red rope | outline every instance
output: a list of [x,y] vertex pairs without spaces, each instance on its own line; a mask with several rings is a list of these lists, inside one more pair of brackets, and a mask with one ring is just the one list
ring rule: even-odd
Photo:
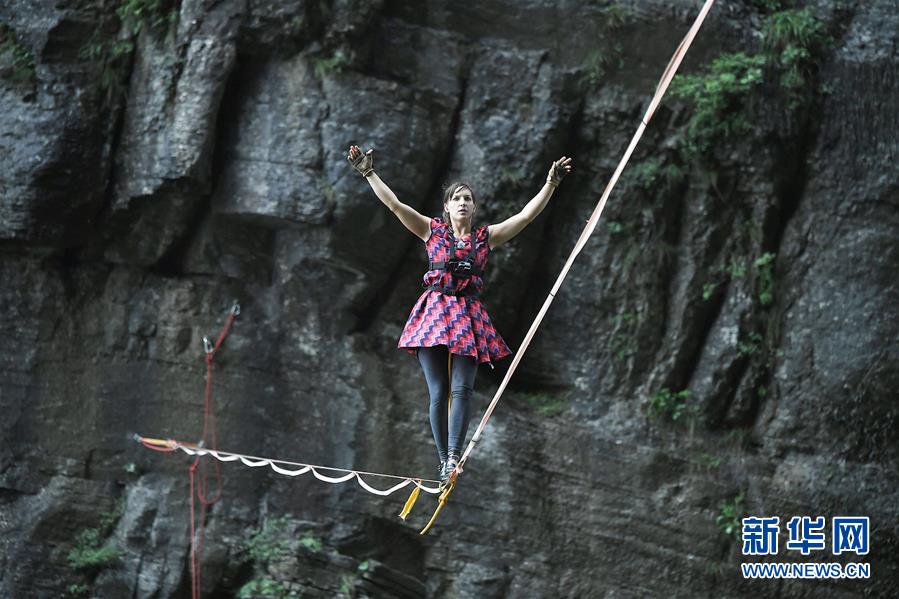
[[[189,468],[190,512],[190,558],[192,585],[192,599],[200,599],[201,591],[201,568],[203,535],[207,509],[222,498],[222,483],[219,461],[213,461],[214,473],[214,494],[210,497],[208,492],[209,486],[209,473],[206,465],[209,460],[201,460],[198,455]],[[212,378],[214,357],[222,344],[239,312],[239,307],[235,303],[214,346],[210,347],[208,339],[204,338],[204,346],[206,367],[202,445],[213,450],[217,450],[216,424],[212,398]],[[174,451],[174,448],[164,449],[144,443],[148,447],[161,451]],[[199,511],[196,506],[198,500],[200,504]]]

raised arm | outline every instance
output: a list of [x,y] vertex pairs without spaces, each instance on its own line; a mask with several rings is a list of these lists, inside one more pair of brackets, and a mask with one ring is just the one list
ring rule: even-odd
[[400,201],[394,193],[379,177],[373,170],[373,148],[363,154],[357,145],[351,145],[348,152],[347,159],[357,171],[364,176],[377,196],[408,230],[426,242],[430,235],[430,219],[420,213],[410,206]]
[[508,241],[517,235],[541,213],[549,199],[564,176],[571,171],[571,158],[564,156],[552,164],[546,182],[539,192],[530,200],[520,212],[497,224],[489,225],[488,230],[490,247],[494,248]]

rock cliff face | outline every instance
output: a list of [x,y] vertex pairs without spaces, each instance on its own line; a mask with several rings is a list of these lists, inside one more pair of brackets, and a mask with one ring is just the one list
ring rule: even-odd
[[[501,333],[516,349],[637,125],[661,71],[700,6],[699,0],[418,2],[334,0],[208,0],[40,3],[12,0],[0,6],[0,239],[0,432],[0,596],[189,597],[187,461],[183,455],[155,455],[131,441],[130,433],[195,440],[202,434],[203,336],[216,334],[235,298],[243,310],[216,359],[214,382],[219,448],[357,469],[429,475],[436,469],[420,369],[396,344],[425,266],[424,251],[345,163],[349,143],[376,147],[375,167],[400,198],[424,213],[439,215],[442,183],[463,177],[477,189],[483,224],[510,216],[538,190],[551,159],[573,154],[576,168],[531,227],[492,257],[485,300]],[[719,125],[739,116],[752,126],[716,134],[703,151],[686,151],[702,107],[683,96],[666,100],[551,310],[433,533],[416,535],[434,503],[421,498],[408,526],[396,518],[402,499],[224,464],[224,497],[209,514],[203,558],[203,594],[414,597],[887,596],[899,583],[899,317],[899,67],[899,7],[894,0],[808,2],[807,10],[828,34],[808,56],[768,60],[752,89],[733,95],[714,117]],[[740,542],[722,528],[740,514],[871,517],[871,553],[864,558],[803,557],[781,548],[778,561],[866,561],[873,565],[869,581],[746,581],[740,574]],[[721,53],[772,53],[803,25],[774,34],[771,24],[788,1],[719,2],[682,68],[697,75]],[[478,373],[475,413],[480,416],[508,363]],[[118,557],[77,569],[71,550],[114,546]],[[248,561],[247,543],[270,548]]]

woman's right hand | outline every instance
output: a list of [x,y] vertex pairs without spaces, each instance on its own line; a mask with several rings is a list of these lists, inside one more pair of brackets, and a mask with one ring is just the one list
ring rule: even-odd
[[351,145],[348,152],[347,159],[353,167],[356,170],[365,177],[367,177],[374,172],[373,169],[373,149],[369,149],[367,152],[363,153],[359,147],[355,145]]
[[566,175],[571,172],[572,168],[571,164],[572,160],[570,157],[563,156],[558,160],[553,162],[547,176],[546,182],[552,186],[557,187],[565,176]]

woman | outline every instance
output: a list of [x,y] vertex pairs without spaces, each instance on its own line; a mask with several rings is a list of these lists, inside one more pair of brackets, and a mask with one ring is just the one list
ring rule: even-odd
[[[471,185],[455,182],[445,189],[443,200],[443,218],[428,218],[400,201],[373,170],[373,150],[363,153],[357,145],[351,145],[347,157],[354,168],[365,177],[377,196],[397,217],[405,227],[425,242],[430,266],[424,277],[425,290],[413,308],[397,346],[417,356],[425,377],[430,397],[430,422],[440,461],[439,478],[444,482],[458,465],[470,418],[470,401],[478,364],[503,358],[512,352],[495,330],[479,297],[483,284],[483,274],[490,251],[513,238],[539,215],[561,180],[571,169],[571,158],[563,157],[552,164],[544,186],[519,213],[497,224],[473,228],[473,218],[477,211],[477,203]],[[451,395],[451,407],[446,406]]]

